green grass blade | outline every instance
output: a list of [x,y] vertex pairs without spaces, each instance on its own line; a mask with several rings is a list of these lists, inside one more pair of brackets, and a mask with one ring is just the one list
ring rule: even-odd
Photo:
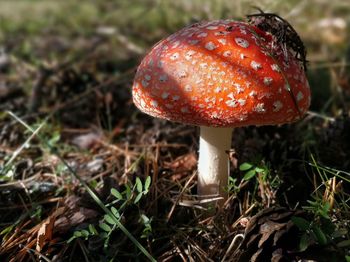
[[[93,199],[105,213],[111,217],[115,223],[120,229],[133,243],[150,261],[156,261],[152,256],[142,245],[127,229],[109,209],[107,208],[96,194],[84,180],[80,178],[80,177],[73,169],[60,155],[55,148],[52,147],[45,139],[40,136],[38,132],[35,133],[35,130],[28,125],[18,117],[14,114],[12,112],[8,112],[9,114],[34,134],[39,138],[41,142],[45,144],[51,151],[55,155],[59,158],[62,163],[66,166],[72,176],[79,181]],[[40,126],[46,125],[47,118],[46,118]]]
[[[1,174],[5,175],[7,172],[9,168],[12,163],[21,152],[29,143],[39,132],[42,127],[44,126],[45,122],[44,122],[35,130],[31,129],[32,133],[27,139],[19,148],[14,151],[11,157],[5,164],[3,169],[1,171],[0,169],[0,174]],[[24,122],[11,112],[9,111],[6,112],[22,124],[26,124]]]

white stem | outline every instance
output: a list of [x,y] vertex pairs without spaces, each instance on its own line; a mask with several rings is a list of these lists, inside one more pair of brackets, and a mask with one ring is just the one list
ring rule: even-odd
[[231,128],[225,128],[205,127],[201,126],[200,129],[199,155],[198,168],[198,195],[203,198],[207,198],[220,196],[224,198],[224,202],[227,197],[226,188],[227,190],[229,171],[229,159],[226,151],[230,149],[233,129]]

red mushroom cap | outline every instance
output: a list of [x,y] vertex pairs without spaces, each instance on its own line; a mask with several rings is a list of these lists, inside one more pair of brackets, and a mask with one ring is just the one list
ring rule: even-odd
[[136,106],[142,111],[152,116],[193,125],[232,127],[250,125],[259,125],[280,124],[294,121],[300,118],[308,109],[310,102],[310,89],[301,62],[296,59],[292,53],[274,39],[272,35],[244,22],[218,20],[210,22],[203,22],[186,27],[156,44],[143,60],[138,68],[133,85],[133,99]]

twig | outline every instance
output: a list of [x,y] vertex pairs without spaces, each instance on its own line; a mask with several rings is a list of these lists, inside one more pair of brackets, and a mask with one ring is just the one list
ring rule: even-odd
[[48,262],[51,262],[51,260],[47,257],[38,251],[34,249],[29,248],[21,244],[18,246],[21,248],[23,248],[27,250],[27,252],[32,252],[36,254],[37,256],[38,254],[38,257],[43,259]]
[[197,174],[195,171],[190,178],[189,178],[184,186],[178,196],[173,204],[173,205],[167,216],[167,223],[170,219],[171,218],[176,206],[179,202],[182,196],[182,195],[187,188],[188,186],[192,181]]
[[308,111],[307,114],[312,117],[316,117],[332,122],[336,121],[335,120],[335,118],[333,117],[331,117],[324,115],[321,114],[313,111]]
[[235,228],[241,219],[245,217],[248,213],[250,213],[252,209],[256,206],[256,203],[253,204],[246,210],[244,212],[231,226],[233,228]]
[[225,261],[227,256],[231,253],[232,249],[236,244],[237,240],[240,238],[244,239],[244,234],[239,234],[235,235],[235,236],[231,242],[223,258],[222,257],[222,261]]
[[[28,137],[26,141],[17,149],[14,151],[11,157],[5,164],[3,169],[1,170],[0,171],[0,175],[6,175],[10,165],[15,159],[29,143],[39,132],[42,127],[44,126],[45,122],[44,122],[35,130],[33,130],[32,134]],[[15,118],[17,117],[12,113],[13,112],[8,111],[6,113]],[[23,123],[21,120],[20,122],[23,124]]]

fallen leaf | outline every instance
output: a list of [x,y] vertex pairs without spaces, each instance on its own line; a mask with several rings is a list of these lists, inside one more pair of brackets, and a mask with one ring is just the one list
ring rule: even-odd
[[93,160],[89,162],[88,162],[86,166],[89,171],[92,172],[92,173],[97,172],[101,169],[104,162],[104,160],[99,158]]
[[54,220],[55,220],[53,216],[51,216],[45,220],[41,225],[39,230],[37,234],[36,247],[36,251],[41,252],[41,251],[47,242],[49,242],[52,238],[53,232]]
[[186,172],[193,170],[197,165],[197,159],[196,155],[192,152],[189,153],[181,156],[175,159],[174,161],[170,162],[165,162],[164,165],[166,168],[170,169],[175,173],[172,177],[172,180],[176,180],[181,178],[182,176],[187,175]]
[[101,141],[102,137],[102,133],[92,132],[90,133],[89,133],[77,136],[73,138],[72,143],[81,149],[88,149],[92,147],[100,141]]

